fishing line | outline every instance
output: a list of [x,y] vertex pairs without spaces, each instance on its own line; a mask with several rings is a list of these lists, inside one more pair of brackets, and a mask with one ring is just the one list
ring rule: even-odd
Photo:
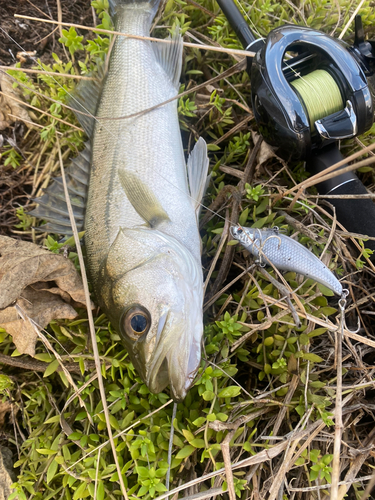
[[320,119],[332,114],[343,109],[344,105],[340,90],[333,77],[325,70],[319,69],[289,83],[295,90],[297,95],[305,106],[309,119],[311,130],[315,132],[315,122]]
[[[304,76],[303,76],[284,60],[285,66],[293,72],[296,77],[290,84],[294,90],[302,104],[305,108],[307,113],[310,125],[311,131],[315,132],[315,122],[319,119],[326,117],[335,112],[342,110],[344,106],[340,90],[333,77],[327,71],[320,69],[314,71]],[[317,101],[313,98],[316,97]]]
[[259,31],[258,30],[255,24],[250,17],[243,7],[241,2],[238,2],[238,5],[242,11],[244,15],[247,19],[251,25],[254,32],[258,35],[259,39],[261,39],[263,38]]

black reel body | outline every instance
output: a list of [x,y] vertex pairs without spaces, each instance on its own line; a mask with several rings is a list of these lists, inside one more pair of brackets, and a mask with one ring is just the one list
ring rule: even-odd
[[[326,146],[340,139],[350,138],[363,133],[372,126],[375,104],[370,91],[367,78],[373,74],[370,65],[367,65],[360,47],[352,47],[319,31],[304,27],[292,26],[283,26],[270,32],[262,47],[256,54],[249,69],[251,77],[253,111],[259,127],[260,132],[268,143],[279,148],[279,153],[287,159],[306,160],[312,151]],[[331,75],[338,86],[342,101],[342,109],[327,116],[318,117],[313,127],[303,99],[290,83],[297,79],[302,79],[317,69],[323,70]],[[321,88],[317,99],[325,99],[325,89]],[[286,54],[293,54],[292,58],[286,59]]]

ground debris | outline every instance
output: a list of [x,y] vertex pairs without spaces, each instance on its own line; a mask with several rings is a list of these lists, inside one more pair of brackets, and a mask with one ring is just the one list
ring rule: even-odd
[[[260,147],[260,149],[257,156],[257,161],[258,167],[269,159],[275,157],[276,153],[275,154],[276,149],[269,145],[267,142],[263,141]],[[255,145],[259,139],[260,135],[256,132],[252,130],[252,138]]]
[[0,500],[6,500],[11,495],[12,491],[11,485],[14,481],[13,464],[13,459],[11,451],[7,448],[1,446],[0,449]]
[[29,126],[32,121],[26,109],[20,104],[19,100],[21,100],[20,95],[13,87],[14,79],[4,72],[0,72],[0,85],[2,93],[0,96],[0,130],[4,130],[16,121],[20,120],[25,122]]
[[2,292],[0,298],[0,327],[5,329],[11,335],[19,352],[34,356],[37,333],[31,323],[23,320],[13,306],[17,304],[24,314],[33,319],[43,329],[53,319],[61,318],[72,319],[78,315],[72,305],[85,305],[85,300],[82,282],[72,262],[62,256],[50,252],[32,243],[17,240],[0,235],[0,284]]

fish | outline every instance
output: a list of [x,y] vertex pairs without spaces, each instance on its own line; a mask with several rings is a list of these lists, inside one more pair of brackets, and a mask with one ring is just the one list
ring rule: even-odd
[[[66,170],[67,183],[78,230],[83,229],[89,277],[96,300],[119,334],[138,373],[151,392],[160,393],[169,385],[175,401],[183,400],[192,384],[200,363],[203,328],[203,281],[198,214],[206,183],[209,163],[206,142],[201,137],[196,143],[186,163],[179,125],[176,99],[182,65],[182,37],[175,30],[167,44],[117,36],[112,49],[107,70],[100,80],[80,83],[71,101],[77,117],[90,139],[83,151]],[[147,37],[160,0],[110,0],[110,9],[116,32]],[[71,230],[60,177],[56,179],[37,202],[40,206],[31,214],[47,221],[42,230],[69,235]]]
[[342,296],[343,292],[343,288],[340,282],[330,270],[309,250],[297,241],[286,235],[279,233],[278,228],[262,229],[238,226],[231,226],[230,231],[234,239],[236,240],[263,265],[270,264],[280,270],[295,272],[313,280],[327,287],[337,295]]

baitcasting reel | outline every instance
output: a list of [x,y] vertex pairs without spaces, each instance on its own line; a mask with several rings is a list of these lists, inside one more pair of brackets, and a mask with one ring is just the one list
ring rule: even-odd
[[[363,30],[360,15],[356,20],[356,43],[352,47],[319,31],[303,27],[286,26],[277,28],[270,33],[250,64],[253,109],[260,131],[267,142],[280,148],[280,153],[288,159],[306,160],[314,149],[322,148],[341,139],[351,138],[368,130],[372,126],[374,114],[375,100],[372,96],[366,76],[374,78],[375,66],[375,46],[363,41]],[[285,55],[292,53],[293,57],[287,60]]]
[[[278,153],[287,160],[305,160],[307,170],[315,174],[342,160],[338,145],[341,139],[352,138],[369,130],[373,124],[375,107],[375,41],[365,41],[361,17],[355,16],[355,44],[351,46],[314,29],[290,25],[277,28],[271,31],[266,39],[256,39],[243,17],[232,0],[217,0],[245,49],[255,53],[254,58],[248,58],[248,71],[251,80],[252,102],[253,111],[261,134],[270,145],[278,147]],[[335,199],[328,200],[335,208],[338,221],[349,231],[375,237],[375,204],[369,199]],[[351,195],[367,194],[367,190],[353,172],[348,172],[316,185],[320,194]],[[365,243],[367,248],[375,250],[375,241],[370,240]]]

